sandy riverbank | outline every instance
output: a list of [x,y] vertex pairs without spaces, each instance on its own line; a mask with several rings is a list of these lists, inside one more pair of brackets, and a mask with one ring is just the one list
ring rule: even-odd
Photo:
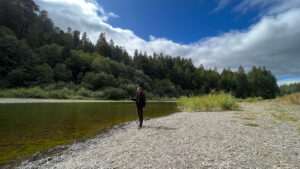
[[[242,111],[218,112],[197,112],[191,113],[183,112],[177,113],[164,117],[152,119],[145,121],[144,126],[141,130],[137,130],[137,122],[129,122],[121,127],[113,128],[109,132],[96,137],[87,141],[73,144],[65,151],[36,161],[26,161],[19,168],[132,168],[296,168],[300,166],[300,135],[296,126],[298,122],[281,121],[270,114],[277,110],[270,109],[279,105],[277,103],[267,102],[260,102],[258,103],[242,103]],[[286,108],[291,112],[299,115],[300,111],[299,107]],[[259,125],[256,127],[250,126],[245,124],[254,124]]]

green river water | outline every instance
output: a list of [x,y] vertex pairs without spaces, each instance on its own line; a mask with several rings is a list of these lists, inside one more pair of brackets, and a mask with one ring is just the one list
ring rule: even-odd
[[[24,103],[0,104],[0,166],[11,161],[19,159],[24,159],[30,157],[36,152],[49,149],[58,145],[64,145],[69,144],[75,141],[89,138],[104,131],[111,126],[129,121],[138,120],[135,103],[125,102],[105,102],[103,103]],[[176,112],[176,103],[164,102],[149,102],[144,113],[144,119],[163,116]]]

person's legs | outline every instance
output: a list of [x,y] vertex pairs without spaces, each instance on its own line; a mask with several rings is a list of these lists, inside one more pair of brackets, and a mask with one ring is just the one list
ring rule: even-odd
[[138,112],[139,120],[140,124],[138,125],[142,126],[143,120],[143,112],[142,108],[138,108]]

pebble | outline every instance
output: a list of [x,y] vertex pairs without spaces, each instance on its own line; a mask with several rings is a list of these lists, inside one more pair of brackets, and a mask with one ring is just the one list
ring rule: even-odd
[[[115,127],[106,133],[87,141],[73,144],[66,150],[63,153],[35,161],[24,161],[19,168],[56,168],[60,169],[87,168],[193,168],[299,168],[300,164],[300,135],[296,128],[292,125],[286,122],[272,123],[278,119],[272,117],[269,109],[274,104],[271,102],[262,102],[260,103],[244,103],[241,105],[242,111],[236,112],[232,111],[224,112],[196,112],[190,113],[184,112],[180,112],[164,117],[147,120],[144,123],[144,127],[140,130],[136,129],[137,121],[129,122],[121,128]],[[260,105],[263,113],[255,113],[255,119],[247,120],[242,118],[254,112],[260,112]],[[245,126],[246,122],[259,124],[258,127]],[[300,109],[296,109],[294,113],[300,113]],[[271,126],[267,130],[263,126]]]

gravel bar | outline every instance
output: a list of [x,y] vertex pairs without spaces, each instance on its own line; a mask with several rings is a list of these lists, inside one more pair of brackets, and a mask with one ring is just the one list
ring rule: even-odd
[[[142,129],[137,130],[137,121],[129,122],[120,126],[113,127],[106,133],[85,141],[72,144],[67,150],[35,161],[24,161],[19,168],[62,168],[64,169],[85,168],[155,168],[159,169],[166,168],[253,168],[299,168],[300,164],[300,135],[294,123],[279,120],[272,116],[269,108],[275,105],[270,102],[261,102],[259,103],[242,103],[241,111],[213,112],[179,112],[168,116],[146,120]],[[254,123],[258,125],[256,127],[245,125],[248,123]],[[296,113],[300,113],[298,108],[292,110]]]

